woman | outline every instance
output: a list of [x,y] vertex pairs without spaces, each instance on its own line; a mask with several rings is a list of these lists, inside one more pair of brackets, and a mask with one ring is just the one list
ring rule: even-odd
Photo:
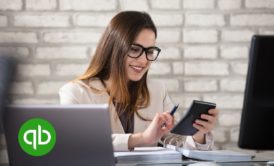
[[155,145],[165,134],[165,138],[176,138],[183,142],[183,147],[207,150],[212,147],[213,140],[210,131],[214,128],[218,111],[219,110],[213,109],[208,112],[212,115],[202,115],[202,119],[207,121],[197,120],[194,125],[199,131],[195,135],[187,137],[179,137],[168,133],[174,124],[173,118],[168,112],[172,109],[173,105],[164,87],[161,83],[151,80],[147,80],[147,73],[152,62],[156,60],[161,50],[155,46],[157,31],[155,26],[149,15],[145,13],[133,11],[125,11],[117,14],[110,22],[102,36],[94,56],[88,68],[84,74],[78,78],[62,87],[59,92],[60,96],[61,104],[96,104],[109,103],[110,107],[110,112],[113,143],[115,150],[129,150],[139,146],[146,146]]

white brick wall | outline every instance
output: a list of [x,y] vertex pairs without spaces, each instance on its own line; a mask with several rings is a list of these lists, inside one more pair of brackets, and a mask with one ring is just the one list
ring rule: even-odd
[[54,43],[83,43],[81,44],[88,43],[97,43],[101,35],[102,34],[98,32],[84,31],[74,31],[76,32],[70,31],[72,32],[45,32],[43,35],[43,39],[45,42]]
[[21,0],[1,0],[0,3],[0,10],[18,10],[22,9],[22,7],[23,5]]
[[36,58],[43,59],[86,59],[87,57],[87,47],[79,46],[74,46],[72,47],[38,47],[36,51]]
[[188,92],[213,92],[217,90],[217,81],[215,80],[192,80],[190,81],[185,81],[184,88],[185,91]]
[[239,9],[241,6],[241,0],[218,0],[218,8],[220,8],[222,10],[228,10]]
[[215,30],[210,29],[204,30],[188,28],[183,30],[183,41],[186,43],[213,43],[217,42],[217,38],[218,32]]
[[253,0],[245,0],[245,4],[247,8],[274,8],[274,1],[272,0],[259,0],[261,1]]
[[108,10],[112,10],[116,9],[116,1],[114,0],[80,0],[82,1],[74,0],[60,0],[60,9],[63,10],[68,10],[85,11],[91,10],[95,11],[99,11],[104,10],[104,11]]
[[225,25],[224,16],[219,14],[186,14],[186,20],[185,22],[186,26],[217,26],[221,26]]
[[274,21],[273,18],[274,14],[238,14],[240,15],[235,15],[231,17],[231,25],[236,26],[272,26],[274,25]]
[[37,11],[42,10],[53,10],[57,8],[57,1],[55,0],[26,0],[26,9],[29,10]]
[[19,15],[14,17],[14,26],[31,27],[68,27],[69,25],[69,16],[65,15],[47,14],[42,14],[44,15],[38,14],[40,15]]
[[213,9],[215,5],[214,2],[214,0],[183,0],[183,8],[186,9]]
[[31,32],[0,32],[0,43],[36,43],[37,41],[37,35],[35,33]]
[[[140,0],[135,1],[123,0],[0,0],[0,53],[14,56],[19,59],[18,71],[18,77],[13,84],[13,88],[10,94],[13,98],[13,103],[22,104],[54,104],[59,103],[58,90],[64,83],[73,79],[84,72],[103,32],[110,19],[118,12],[122,10],[132,10],[147,11],[152,17],[158,28],[158,36],[156,45],[162,49],[157,61],[152,63],[149,76],[165,83],[168,91],[174,103],[180,103],[181,114],[186,111],[193,99],[216,102],[220,112],[217,127],[214,133],[218,148],[235,148],[238,137],[240,120],[247,68],[250,43],[253,34],[274,34],[274,0]],[[8,162],[3,137],[0,137],[0,165]]]
[[203,46],[190,46],[185,48],[184,51],[184,58],[187,59],[213,59],[217,58],[218,54],[217,49],[217,47],[213,46],[207,46],[201,45]]
[[202,61],[204,62],[186,62],[185,65],[185,74],[188,75],[211,75],[224,76],[229,74],[228,68],[228,64],[224,62],[219,62],[215,61],[211,62],[207,61]]
[[179,0],[165,1],[167,0],[150,0],[151,5],[152,9],[164,9],[166,10],[179,9],[181,8],[181,1]]
[[86,15],[82,14],[76,15],[74,20],[75,24],[76,25],[81,26],[85,26],[102,27],[106,27],[109,22],[114,14],[114,13],[110,14],[84,14]]
[[0,16],[0,27],[4,27],[7,26],[7,17],[5,16]]

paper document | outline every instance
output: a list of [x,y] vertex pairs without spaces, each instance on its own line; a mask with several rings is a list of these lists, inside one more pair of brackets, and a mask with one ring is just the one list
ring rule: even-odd
[[182,163],[182,157],[181,153],[178,152],[170,149],[168,149],[161,147],[139,147],[134,150],[135,151],[130,151],[114,152],[114,156],[116,159],[118,163]]
[[252,157],[252,155],[244,153],[226,150],[214,150],[206,151],[196,150],[192,150],[181,148],[177,148],[173,145],[167,145],[167,148],[175,149],[179,152],[184,156],[189,158],[203,160],[213,161],[220,162],[228,162],[247,161],[251,161]]

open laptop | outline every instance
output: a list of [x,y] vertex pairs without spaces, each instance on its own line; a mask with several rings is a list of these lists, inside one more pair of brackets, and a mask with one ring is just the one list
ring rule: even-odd
[[[57,165],[55,166],[84,165],[93,165],[108,166],[115,165],[113,154],[113,150],[111,136],[111,131],[109,119],[108,105],[15,105],[11,106],[8,106],[4,116],[4,127],[7,144],[10,166],[37,165],[42,166]],[[53,132],[51,127],[54,127]]]

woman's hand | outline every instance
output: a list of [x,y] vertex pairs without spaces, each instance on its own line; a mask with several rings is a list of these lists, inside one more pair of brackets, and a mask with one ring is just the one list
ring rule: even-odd
[[205,134],[213,130],[216,125],[217,117],[219,113],[219,110],[217,109],[211,109],[207,112],[210,114],[202,114],[200,118],[204,120],[196,119],[193,125],[197,130],[198,128],[198,132],[193,135],[193,139],[197,142],[203,144],[205,143]]
[[145,141],[146,141],[145,144],[152,144],[159,140],[161,137],[169,131],[170,131],[174,124],[173,123],[173,117],[167,112],[165,112],[161,114],[157,113],[153,119],[151,123],[148,127],[142,134]]
[[139,146],[148,145],[156,143],[162,136],[171,130],[174,124],[173,121],[173,117],[167,112],[163,112],[165,113],[157,113],[154,117],[152,121],[146,130],[142,133],[137,133],[133,134],[130,136],[128,146],[129,144],[129,149]]

